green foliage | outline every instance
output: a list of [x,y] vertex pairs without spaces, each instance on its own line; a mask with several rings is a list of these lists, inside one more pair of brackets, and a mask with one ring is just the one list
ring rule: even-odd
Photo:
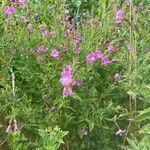
[[150,134],[150,124],[148,124],[144,126],[140,129],[139,133],[140,131],[141,135],[142,133],[145,134]]
[[42,138],[38,141],[41,143],[41,147],[40,145],[38,149],[37,147],[37,150],[55,150],[59,148],[61,144],[63,144],[64,143],[62,139],[63,137],[67,135],[68,132],[63,132],[65,131],[59,130],[61,129],[57,127],[53,128],[55,129],[49,128],[45,130],[39,129],[39,133],[41,137]]
[[150,120],[150,108],[146,108],[148,109],[145,109],[138,114],[140,115],[137,115],[135,119],[137,122],[141,122],[146,120]]
[[144,138],[140,141],[136,141],[135,139],[129,140],[131,139],[127,139],[129,143],[130,146],[126,149],[129,150],[142,150],[140,149],[145,150],[149,150],[150,148],[149,139],[150,141],[150,136],[147,136],[143,137]]
[[27,150],[28,148],[28,144],[27,143],[28,139],[21,133],[19,132],[15,132],[13,133],[12,133],[8,135],[8,139],[9,145],[11,150]]
[[67,0],[66,4],[69,11],[69,13],[75,20],[79,20],[77,19],[81,18],[82,14],[85,12],[90,12],[94,13],[94,16],[97,12],[99,7],[99,1],[97,0]]

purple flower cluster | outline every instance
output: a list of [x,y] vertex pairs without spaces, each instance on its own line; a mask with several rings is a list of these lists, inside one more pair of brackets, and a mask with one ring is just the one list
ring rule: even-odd
[[109,59],[108,57],[104,56],[103,56],[101,60],[101,64],[105,66],[106,66],[110,64],[112,64],[112,63]]
[[68,18],[68,22],[67,20],[66,24],[67,25],[66,32],[69,36],[73,31],[72,21],[71,18]]
[[61,77],[60,81],[63,86],[70,86],[71,85],[73,81],[72,74],[72,66],[70,65],[65,65],[65,67],[64,67],[62,72],[61,73]]
[[63,95],[64,97],[71,96],[73,93],[72,88],[69,86],[65,86],[63,90]]
[[[40,53],[40,54],[45,52],[49,49],[43,45],[39,45],[36,51]],[[56,58],[60,56],[60,52],[55,49],[52,49],[51,53],[50,54],[51,57]]]
[[37,50],[39,52],[45,52],[49,49],[44,46],[45,45],[40,45]]
[[61,73],[60,82],[64,88],[63,87],[63,91],[62,95],[65,97],[71,96],[73,93],[72,88],[73,86],[80,87],[82,85],[82,81],[80,80],[73,80],[73,76],[72,74],[73,70],[71,65],[64,65],[64,67]]
[[51,52],[51,56],[55,58],[59,57],[60,53],[61,52],[59,52],[55,49],[54,48]]
[[80,36],[74,31],[73,24],[71,19],[70,17],[66,23],[65,37],[67,37],[72,44],[74,48],[74,53],[79,54],[80,53],[80,49],[79,46],[81,40],[80,39],[78,36]]
[[16,12],[16,8],[12,6],[8,7],[4,10],[4,14],[8,15],[9,16],[15,13]]
[[43,37],[47,36],[48,34],[48,30],[46,28],[42,27],[41,26],[41,30],[40,30]]
[[22,6],[25,4],[25,0],[10,0],[10,2],[14,3],[18,3],[21,7]]
[[[12,6],[8,6],[4,11],[4,14],[9,16],[15,13],[16,13],[16,8]],[[24,6],[25,2],[25,0],[10,0],[11,3],[15,3],[21,5],[19,6]]]
[[63,93],[62,95],[65,96],[71,96],[73,94],[72,87],[73,78],[72,73],[72,66],[70,65],[65,65],[62,72],[61,73],[60,83],[64,86]]
[[102,60],[101,61],[101,64],[106,66],[107,65],[111,64],[112,63],[109,59],[109,58],[104,55],[100,50],[97,50],[91,53],[86,56],[86,60],[89,64],[93,64],[95,60],[96,61],[98,59]]
[[115,50],[113,45],[111,44],[110,43],[107,47],[108,51],[110,52],[114,52]]
[[52,39],[55,35],[55,31],[53,30],[49,31],[47,28],[42,25],[40,29],[41,35],[44,37],[52,37]]
[[25,4],[25,0],[18,0],[18,3],[21,5],[19,6],[23,6]]
[[124,18],[124,14],[123,10],[119,9],[121,10],[117,10],[115,14],[115,23],[121,23],[122,22]]
[[95,55],[94,53],[91,53],[86,56],[86,61],[90,64],[91,64],[96,60]]

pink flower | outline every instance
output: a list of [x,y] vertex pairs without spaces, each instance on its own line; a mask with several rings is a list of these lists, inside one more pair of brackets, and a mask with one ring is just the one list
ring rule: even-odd
[[66,30],[67,33],[69,34],[73,31],[72,24],[68,23],[68,28]]
[[71,85],[73,81],[72,77],[72,73],[68,70],[63,70],[63,72],[61,72],[61,77],[60,81],[63,86],[67,86]]
[[4,10],[4,14],[5,14],[9,16],[15,13],[16,12],[16,8],[11,6],[9,7],[8,7]]
[[53,49],[51,53],[51,56],[55,58],[58,57],[59,57],[60,52],[59,52],[55,49]]
[[10,2],[17,3],[21,6],[23,6],[25,4],[25,0],[10,0]]
[[72,89],[72,84],[73,80],[72,75],[72,66],[70,65],[65,65],[62,72],[61,73],[60,83],[64,86],[63,92],[63,96],[71,96],[73,94]]
[[60,81],[63,86],[70,86],[71,85],[73,81],[72,74],[72,66],[70,65],[66,65],[62,72],[61,71],[61,76]]
[[73,37],[72,41],[73,41],[74,46],[78,46],[80,42],[80,40],[74,37]]
[[99,50],[97,50],[94,52],[95,58],[102,58],[103,57],[103,53]]
[[42,36],[47,36],[48,34],[48,30],[43,27],[42,26],[41,31]]
[[86,57],[86,61],[90,64],[92,64],[95,60],[96,58],[94,53],[90,53],[92,54],[88,54]]
[[25,4],[25,0],[18,0],[18,1],[21,7],[22,6]]
[[107,48],[109,52],[114,52],[115,50],[112,44],[109,44]]
[[102,60],[101,64],[105,66],[106,66],[112,63],[109,59],[109,57],[108,59],[105,55],[101,60]]
[[40,52],[45,52],[49,49],[45,47],[46,46],[41,45],[39,46],[37,51]]
[[116,16],[115,20],[119,22],[121,22],[124,18],[124,14],[123,10],[119,9],[121,10],[117,10],[115,16],[116,14]]
[[96,59],[100,59],[101,60],[101,64],[106,66],[107,65],[108,65],[112,63],[100,50],[96,50],[96,51],[91,53],[86,56],[86,59],[89,64],[92,64]]
[[71,96],[73,93],[72,88],[69,86],[65,87],[64,86],[63,93],[62,95],[66,97],[69,96]]
[[100,58],[101,60],[104,56],[103,53],[99,50],[95,50],[95,51],[91,53],[86,56],[86,59],[89,64],[92,64],[95,60]]

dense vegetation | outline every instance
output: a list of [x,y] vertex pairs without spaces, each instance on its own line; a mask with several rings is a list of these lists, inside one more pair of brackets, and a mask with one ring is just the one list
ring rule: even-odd
[[150,46],[150,4],[149,0],[142,1],[136,0],[116,1],[102,0],[9,0],[11,1],[3,0],[0,3],[0,67],[0,150],[101,150],[150,150]]

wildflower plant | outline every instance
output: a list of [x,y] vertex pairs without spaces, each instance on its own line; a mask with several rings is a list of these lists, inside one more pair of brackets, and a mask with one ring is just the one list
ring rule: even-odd
[[[81,2],[80,6],[75,8],[74,15],[72,15],[73,9],[68,14],[68,7],[72,2],[57,0],[58,1],[47,0],[37,1],[11,0],[11,1],[1,1],[0,26],[0,125],[0,149],[25,150],[29,149],[50,150],[58,149],[63,150],[86,149],[90,150],[129,149],[142,149],[149,146],[149,101],[150,97],[149,88],[150,57],[149,52],[149,45],[150,41],[149,34],[149,11],[148,6],[144,5],[142,7],[135,2],[129,1],[128,4],[124,2],[109,1],[105,2],[101,1],[93,1],[85,3]],[[84,15],[84,10],[88,10],[89,16]],[[97,5],[100,2],[101,5],[101,11]],[[94,5],[89,7],[86,3]],[[94,13],[96,9],[98,13]],[[78,19],[75,18],[79,15]]]

